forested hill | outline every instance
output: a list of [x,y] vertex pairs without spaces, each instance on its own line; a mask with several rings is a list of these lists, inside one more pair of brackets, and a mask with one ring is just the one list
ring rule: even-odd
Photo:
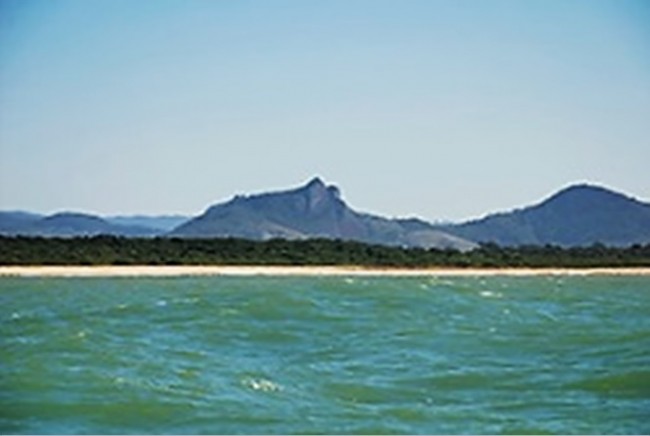
[[338,239],[393,246],[452,248],[463,250],[469,250],[478,246],[472,242],[437,229],[431,224],[421,221],[418,227],[411,226],[404,220],[391,219],[356,211],[347,205],[343,199],[339,188],[333,185],[327,186],[321,179],[316,177],[303,186],[293,189],[247,196],[236,196],[230,201],[213,205],[201,215],[186,222],[175,229],[167,236],[193,238],[235,237],[256,240],[265,240],[274,238],[293,239],[323,238]]
[[650,244],[650,205],[625,195],[602,187],[584,184],[571,186],[556,193],[538,204],[509,212],[493,214],[481,219],[460,224],[440,227],[445,231],[478,243],[492,242],[501,245],[515,246],[522,245],[541,245],[552,244],[566,247],[591,245],[595,243],[623,247],[635,244]]
[[491,243],[471,251],[462,252],[452,249],[401,248],[330,239],[288,240],[277,239],[262,241],[228,238],[224,239],[128,238],[105,236],[73,238],[0,237],[0,265],[343,265],[405,267],[621,267],[650,266],[650,244],[619,248],[598,245],[576,248],[563,248],[556,246],[541,246],[501,247]]
[[455,224],[435,225],[420,219],[396,219],[360,212],[350,207],[343,199],[339,187],[324,184],[320,178],[314,178],[306,184],[293,189],[249,195],[238,195],[228,201],[215,204],[198,216],[146,216],[106,217],[68,212],[45,216],[23,212],[0,212],[0,235],[17,236],[70,237],[108,235],[124,237],[241,238],[254,240],[328,238],[391,246],[471,250],[485,243],[495,243],[504,246],[537,245],[556,245],[564,247],[589,246],[596,243],[620,247],[650,243],[650,204],[603,187],[582,184],[570,186],[555,193],[542,202],[510,211],[491,214],[484,218]]

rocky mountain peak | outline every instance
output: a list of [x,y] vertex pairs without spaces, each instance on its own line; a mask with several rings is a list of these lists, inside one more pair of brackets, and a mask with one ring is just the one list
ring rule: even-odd
[[307,189],[311,189],[309,190],[316,189],[325,189],[326,187],[325,183],[324,183],[320,177],[317,176],[313,178],[305,185],[306,190]]
[[398,221],[356,212],[346,204],[342,198],[338,187],[326,184],[318,177],[314,177],[305,184],[292,189],[237,197],[229,202],[213,205],[202,215],[190,220],[173,230],[169,235],[179,237],[240,237],[254,239],[285,238],[289,239],[318,238],[328,238],[359,241],[377,244],[426,247],[455,247],[461,249],[469,249],[475,246],[472,242],[461,239],[424,225],[416,229],[407,228]]
[[314,177],[303,187],[297,190],[304,195],[307,207],[306,212],[311,213],[325,210],[341,203],[340,192],[338,188],[334,186],[328,186],[318,177]]
[[297,189],[295,192],[301,194],[306,201],[307,207],[307,212],[313,212],[329,208],[343,203],[342,202],[339,189],[333,185],[328,186],[318,177],[314,177],[305,185]]

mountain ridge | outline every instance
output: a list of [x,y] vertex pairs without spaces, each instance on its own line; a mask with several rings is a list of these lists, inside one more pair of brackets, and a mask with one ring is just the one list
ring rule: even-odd
[[60,212],[49,216],[20,211],[0,211],[0,234],[10,235],[75,237],[103,234],[131,237],[176,237],[191,238],[234,237],[262,240],[276,238],[294,239],[323,238],[353,240],[376,244],[411,247],[471,249],[483,243],[496,243],[503,246],[536,245],[582,246],[597,243],[615,246],[650,243],[650,204],[600,185],[585,183],[568,185],[536,203],[458,223],[434,224],[418,218],[388,218],[358,211],[348,206],[337,185],[328,185],[318,176],[302,185],[288,189],[245,195],[235,195],[231,199],[211,205],[201,214],[191,218],[176,215],[148,216],[138,215],[105,217],[75,212]]
[[289,239],[322,238],[353,240],[370,243],[419,247],[455,248],[463,250],[474,248],[475,244],[437,229],[432,226],[420,230],[421,234],[417,235],[404,227],[398,221],[355,211],[346,204],[342,198],[340,189],[333,185],[326,185],[318,176],[296,188],[247,196],[236,196],[231,200],[210,206],[204,213],[173,230],[169,235],[176,237],[217,237],[232,236],[263,240],[280,237]]
[[581,183],[568,186],[554,193],[538,203],[504,212],[491,213],[481,218],[457,224],[438,226],[444,230],[479,243],[495,243],[506,246],[529,245],[583,246],[598,243],[615,246],[650,243],[650,205],[632,197],[595,184]]
[[143,226],[115,224],[106,219],[96,215],[69,211],[59,212],[49,215],[41,215],[18,211],[0,212],[0,234],[16,236],[65,237],[108,235],[136,237],[146,237],[155,236],[158,232],[153,229]]

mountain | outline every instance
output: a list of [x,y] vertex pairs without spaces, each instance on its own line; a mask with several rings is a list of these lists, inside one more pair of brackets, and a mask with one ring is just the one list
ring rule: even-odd
[[167,232],[172,230],[191,218],[187,216],[175,215],[158,215],[154,216],[140,215],[129,215],[125,216],[110,216],[103,218],[113,224],[124,226],[130,226],[143,227],[158,230],[162,232]]
[[612,246],[628,246],[637,243],[641,244],[650,243],[650,205],[624,195],[599,186],[582,184],[569,187],[558,192],[539,204],[505,213],[493,214],[481,219],[456,225],[438,226],[439,229],[476,242],[492,242],[506,246],[552,244],[566,247],[571,246],[584,246],[596,243]]
[[248,196],[236,196],[230,201],[212,206],[203,214],[181,225],[172,231],[168,236],[185,237],[237,237],[261,240],[273,238],[301,239],[306,238],[323,238],[353,240],[376,244],[424,247],[454,248],[465,250],[473,248],[475,244],[435,228],[431,225],[423,222],[413,223],[403,220],[393,220],[354,211],[342,200],[339,189],[334,186],[327,186],[318,178],[314,178],[305,185],[291,190]]
[[93,215],[69,212],[58,213],[50,216],[44,216],[20,212],[0,212],[0,234],[9,235],[56,237],[91,236],[102,234],[133,237],[138,236],[153,236],[160,233],[160,231],[145,227],[113,224],[102,218]]
[[43,218],[43,215],[20,211],[0,211],[0,234],[13,234],[29,226]]
[[491,242],[506,246],[531,245],[587,246],[596,243],[612,246],[625,246],[650,243],[650,204],[603,187],[584,184],[571,186],[556,193],[538,204],[506,212],[492,214],[480,219],[457,224],[436,225],[417,219],[390,219],[355,211],[344,202],[338,187],[325,185],[321,179],[315,178],[305,185],[291,190],[236,197],[227,202],[214,205],[199,216],[192,218],[174,215],[162,216],[124,216],[102,217],[86,214],[67,212],[46,216],[20,211],[0,211],[0,235],[53,236],[90,236],[102,234],[132,237],[168,236],[173,237],[238,237],[259,240],[274,238],[300,239],[317,237],[359,241],[376,244],[412,247],[456,248],[462,250],[472,249],[481,243]]

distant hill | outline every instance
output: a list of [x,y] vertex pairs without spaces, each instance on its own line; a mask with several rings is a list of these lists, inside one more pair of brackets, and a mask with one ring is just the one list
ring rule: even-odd
[[98,216],[86,214],[69,212],[58,213],[50,216],[44,216],[22,212],[0,212],[0,234],[7,235],[41,236],[46,237],[55,237],[92,236],[101,234],[121,236],[140,237],[153,236],[160,233],[158,230],[140,226],[133,226],[114,224]]
[[371,243],[398,246],[454,248],[465,250],[473,248],[475,244],[437,229],[424,222],[414,225],[404,221],[388,219],[354,211],[342,200],[339,189],[334,186],[326,186],[319,178],[315,178],[304,186],[291,190],[248,196],[237,196],[230,201],[212,206],[203,214],[177,227],[168,235],[180,237],[238,237],[259,240],[275,238],[300,239],[320,237],[324,238],[361,241]]
[[409,247],[472,249],[481,243],[491,242],[505,246],[532,245],[587,246],[596,243],[618,247],[650,243],[650,205],[630,197],[603,187],[583,184],[565,188],[536,205],[489,215],[484,218],[457,224],[434,225],[419,219],[391,219],[355,211],[345,203],[338,188],[334,186],[327,186],[317,177],[304,185],[290,190],[235,197],[229,201],[211,206],[202,215],[192,218],[172,215],[166,216],[124,216],[102,217],[86,214],[67,212],[46,216],[20,211],[0,211],[0,235],[55,236],[92,236],[102,234],[131,237],[161,236],[191,238],[234,237],[256,240],[325,238],[357,241],[375,244]]
[[20,211],[0,211],[0,234],[10,235],[15,234],[28,227],[43,218],[43,215]]
[[493,242],[503,246],[552,244],[566,247],[571,246],[584,246],[596,243],[612,246],[626,246],[638,243],[643,244],[650,242],[650,205],[602,187],[583,184],[569,187],[560,191],[539,204],[505,213],[492,214],[482,219],[455,225],[438,226],[442,230],[476,242]]
[[127,215],[123,216],[112,216],[104,217],[104,219],[113,224],[124,226],[130,226],[141,227],[158,230],[163,232],[167,232],[172,230],[190,219],[191,217],[179,215],[157,215],[153,216],[141,215]]

